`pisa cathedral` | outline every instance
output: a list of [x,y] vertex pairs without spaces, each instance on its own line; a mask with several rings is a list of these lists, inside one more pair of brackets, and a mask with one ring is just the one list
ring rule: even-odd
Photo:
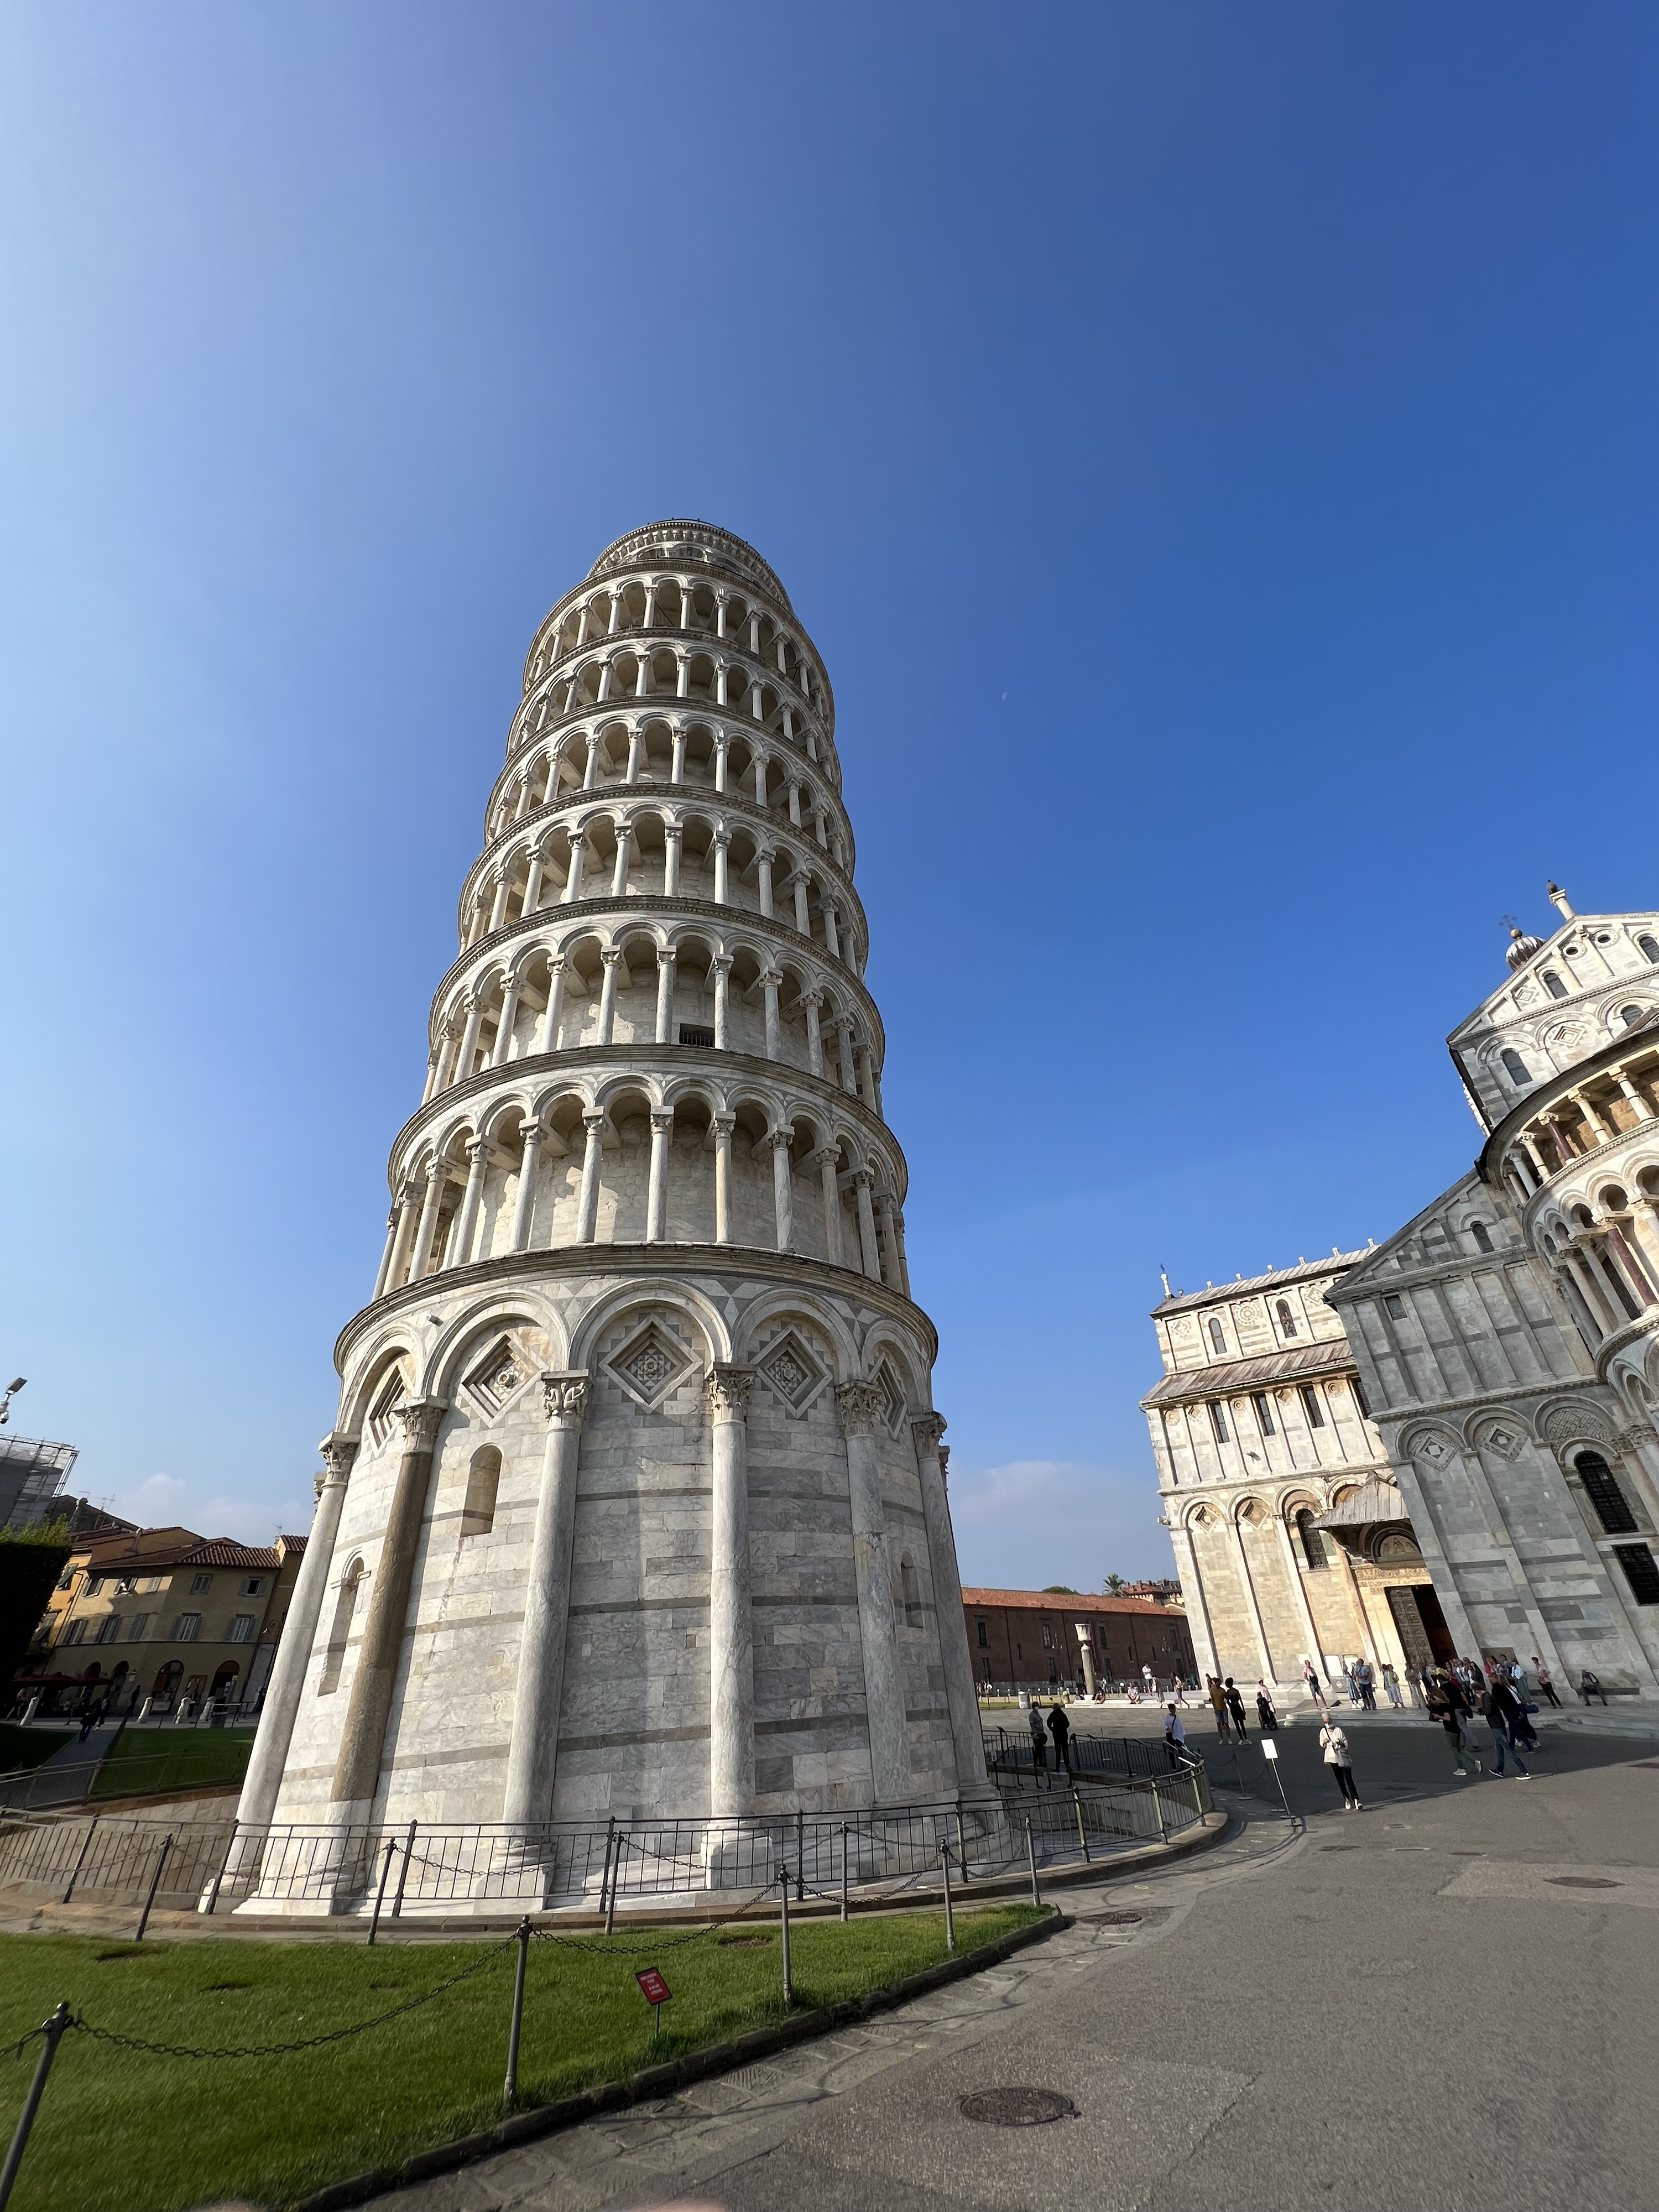
[[930,1378],[936,1337],[910,1295],[903,1234],[904,1159],[883,1114],[884,1028],[863,978],[868,949],[826,672],[776,575],[745,542],[704,523],[667,521],[611,545],[538,631],[459,916],[459,951],[434,995],[424,1095],[392,1145],[387,1236],[373,1297],[338,1339],[341,1396],[310,1541],[239,1813],[246,1823],[517,1822],[817,1812],[983,1795],[987,1781]]
[[1153,1312],[1166,1373],[1144,1401],[1200,1668],[1296,1686],[1307,1656],[1330,1673],[1344,1656],[1404,1666],[1458,1654],[1541,1660],[1569,1686],[1589,1668],[1610,1691],[1659,1697],[1659,913],[1582,917],[1552,884],[1559,924],[1547,940],[1512,932],[1508,977],[1448,1040],[1484,1141],[1473,1169],[1383,1244],[1196,1294],[1170,1293]]

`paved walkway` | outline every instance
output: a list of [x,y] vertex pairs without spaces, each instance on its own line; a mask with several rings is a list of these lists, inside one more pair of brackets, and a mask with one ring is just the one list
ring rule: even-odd
[[[1659,2113],[1650,2095],[1659,2045],[1653,1990],[1659,1970],[1659,1765],[1647,1740],[1562,1727],[1549,1734],[1532,1783],[1453,1778],[1439,1730],[1386,1724],[1354,1735],[1364,1814],[1344,1814],[1307,1727],[1285,1732],[1282,1770],[1296,1820],[1242,1798],[1248,1825],[1220,1850],[1152,1877],[1061,1893],[1078,1925],[1003,1968],[799,2052],[380,2200],[389,2212],[586,2212],[590,2206],[706,2203],[746,2212],[939,2212],[967,2203],[1021,2212],[1646,2212],[1659,2150]],[[964,2120],[957,2101],[971,2090],[1008,2085],[1048,2087],[1072,2099],[1079,2116],[1047,2127],[1002,2130]],[[1246,1783],[1264,1786],[1266,1765],[1254,1743],[1240,1757]],[[1088,1913],[1139,1911],[1137,1924],[1101,1927]]]

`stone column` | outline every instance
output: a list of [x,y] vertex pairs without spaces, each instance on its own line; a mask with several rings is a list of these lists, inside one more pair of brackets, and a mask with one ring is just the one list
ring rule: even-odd
[[707,1378],[712,1432],[712,1534],[710,1584],[710,1813],[720,1817],[739,1817],[752,1810],[755,1785],[753,1632],[747,1507],[746,1417],[752,1380],[752,1370],[716,1364]]
[[575,1242],[591,1244],[595,1239],[605,1115],[599,1113],[583,1115],[586,1144],[580,1188]]
[[506,1064],[512,1042],[521,988],[520,978],[510,975],[504,982],[502,1003],[489,1066],[497,1068]]
[[[627,787],[638,784],[643,733],[640,728],[630,730],[624,781]],[[648,665],[648,656],[641,654],[641,670]]]
[[546,858],[539,848],[531,853],[520,919],[530,916],[538,909]]
[[[684,825],[678,823],[670,823],[665,825],[665,896],[678,896],[680,892],[680,878],[683,853]],[[683,752],[684,738],[676,740]]]
[[401,1195],[394,1203],[388,1214],[386,1241],[370,1302],[377,1301],[383,1293],[392,1268],[398,1246],[400,1241],[406,1200]]
[[326,1470],[318,1479],[313,1520],[282,1630],[235,1816],[241,1826],[264,1827],[272,1820],[326,1589],[351,1466],[359,1449],[357,1440],[336,1431],[325,1437],[319,1448]]
[[720,830],[716,833],[712,842],[714,868],[713,898],[714,902],[724,905],[729,902],[728,860],[730,839],[729,833]]
[[650,1115],[651,1142],[649,1161],[646,1242],[659,1243],[665,1239],[665,1223],[669,1153],[674,1118],[672,1112],[653,1111]]
[[487,1140],[477,1138],[466,1146],[471,1167],[452,1240],[452,1265],[461,1266],[467,1264],[479,1212],[483,1184],[491,1149]]
[[731,1175],[730,1170],[732,1138],[735,1118],[728,1115],[716,1115],[712,1123],[714,1144],[715,1243],[726,1245],[731,1240]]
[[1194,1647],[1195,1662],[1200,1675],[1220,1675],[1220,1667],[1189,1529],[1170,1522],[1170,1534],[1176,1558],[1177,1577],[1188,1604],[1188,1616]]
[[421,1212],[415,1197],[416,1183],[407,1179],[400,1190],[398,1212],[398,1229],[384,1289],[398,1288],[407,1279],[413,1236]]
[[499,870],[495,878],[494,896],[486,933],[492,933],[501,926],[505,917],[505,908],[510,889],[510,878],[507,869],[504,866]]
[[883,1279],[889,1287],[902,1291],[896,1235],[890,1195],[883,1192],[878,1198],[876,1208],[879,1235],[878,1240],[878,1255],[884,1265]]
[[771,1131],[763,1141],[771,1148],[773,1164],[776,1249],[780,1251],[791,1250],[793,1234],[793,1187],[790,1148],[795,1133],[792,1126]]
[[982,1793],[988,1787],[977,1690],[974,1680],[955,1545],[939,1447],[946,1425],[941,1415],[933,1412],[911,1420],[927,1534],[936,1623],[954,1745],[958,1790]]
[[542,1135],[540,1122],[532,1119],[519,1124],[523,1147],[511,1234],[511,1249],[514,1253],[523,1252],[529,1246],[532,1232]]
[[556,955],[550,959],[550,989],[537,1048],[543,1054],[550,1053],[556,1049],[562,1016],[568,966],[566,956]]
[[845,1265],[838,1186],[838,1147],[828,1145],[813,1152],[807,1164],[819,1167],[828,1257],[834,1265]]
[[760,913],[763,918],[772,919],[774,912],[774,896],[772,874],[775,855],[770,848],[763,848],[757,855],[757,884]]
[[660,1046],[673,1042],[675,986],[677,952],[673,948],[658,948],[658,990],[656,1012],[655,1042]]
[[617,830],[613,872],[610,895],[613,897],[622,897],[627,894],[631,854],[632,832],[625,824]]
[[[580,899],[586,850],[585,834],[580,832],[571,835],[569,842],[569,860],[566,883],[562,895],[562,902],[574,902]],[[588,762],[590,769],[593,763],[594,756],[590,745]]]
[[782,976],[775,970],[769,970],[763,975],[765,1056],[775,1062],[781,1058],[779,993]]
[[546,1822],[551,1815],[569,1601],[580,1437],[591,1384],[586,1371],[545,1372],[541,1376],[544,1407],[549,1421],[529,1564],[502,1813],[503,1821],[513,1826]]
[[812,991],[802,994],[800,1002],[805,1012],[810,1070],[815,1075],[822,1079],[824,1073],[820,1012],[823,1001],[822,993]]
[[904,1231],[904,1218],[901,1210],[896,1206],[890,1208],[890,1220],[898,1272],[897,1286],[907,1297],[912,1297]]
[[729,1009],[729,981],[732,961],[730,955],[719,955],[710,963],[714,976],[714,1024],[715,1049],[727,1049]]
[[466,1079],[473,1072],[473,1059],[476,1053],[484,1010],[482,995],[474,992],[468,994],[465,1002],[467,1010],[465,1024],[455,1066],[454,1079],[459,1082]]
[[841,953],[837,926],[837,915],[835,904],[826,897],[820,902],[826,947],[832,957],[840,958]]
[[1282,1512],[1275,1512],[1273,1516],[1281,1560],[1308,1642],[1307,1654],[1323,1679],[1322,1653],[1319,1647],[1319,1635],[1304,1583],[1296,1556],[1295,1545]]
[[871,1195],[872,1176],[868,1169],[858,1169],[853,1174],[859,1220],[862,1271],[870,1280],[881,1281],[881,1274]]
[[786,887],[793,892],[797,930],[803,937],[811,938],[810,890],[810,879],[803,871],[796,870],[788,879]]
[[342,1823],[368,1819],[372,1814],[397,1669],[404,1633],[418,1544],[438,1429],[447,1407],[441,1400],[411,1400],[396,1409],[404,1431],[404,1443],[378,1562],[373,1572],[369,1604],[331,1790],[331,1814]]
[[1249,1615],[1253,1625],[1261,1662],[1263,1677],[1270,1682],[1276,1680],[1273,1664],[1255,1591],[1242,1530],[1234,1514],[1229,1510],[1228,1520],[1235,1547],[1237,1569]]
[[[677,725],[672,732],[671,781],[675,785],[684,784],[687,737],[684,726]],[[682,657],[679,696],[688,696],[689,657]]]
[[875,1803],[896,1806],[908,1800],[910,1781],[906,1730],[906,1698],[894,1608],[890,1568],[877,1464],[874,1428],[884,1401],[875,1385],[861,1381],[838,1386],[836,1398],[847,1451],[855,1571]]
[[428,1169],[424,1198],[416,1236],[408,1280],[420,1279],[428,1272],[438,1216],[447,1181],[446,1164],[435,1160]]
[[596,1043],[608,1046],[613,1040],[618,969],[622,957],[620,947],[606,947],[600,955],[604,971]]
[[856,1086],[852,1066],[851,1024],[849,1018],[841,1017],[835,1023],[838,1046],[839,1077],[842,1089],[856,1097]]

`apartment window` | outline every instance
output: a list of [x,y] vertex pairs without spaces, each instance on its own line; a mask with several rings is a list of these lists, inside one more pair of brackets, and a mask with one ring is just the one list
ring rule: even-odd
[[1297,1324],[1290,1302],[1282,1297],[1277,1303],[1276,1310],[1282,1334],[1287,1339],[1295,1337],[1297,1334]]
[[58,1591],[67,1591],[72,1586],[75,1577],[75,1572],[72,1569],[64,1574],[56,1586]]
[[139,1613],[131,1617],[129,1621],[126,1640],[132,1643],[141,1642],[145,1639],[151,1616],[147,1613]]
[[1607,1462],[1598,1452],[1583,1451],[1574,1463],[1587,1497],[1605,1533],[1611,1534],[1634,1533],[1638,1526],[1632,1510]]
[[1224,1354],[1226,1348],[1224,1331],[1219,1319],[1212,1317],[1209,1323],[1209,1333],[1213,1350],[1218,1354]]
[[1566,988],[1559,975],[1552,971],[1545,971],[1541,978],[1547,990],[1552,997],[1558,1000],[1563,999],[1568,994]]
[[210,1573],[198,1573],[192,1577],[190,1588],[191,1595],[204,1595],[211,1589],[213,1577]]
[[1404,1319],[1406,1310],[1404,1298],[1398,1294],[1386,1294],[1382,1301],[1385,1311],[1389,1317],[1396,1321]]
[[177,1616],[173,1626],[172,1640],[184,1642],[198,1640],[201,1628],[202,1616],[199,1613],[183,1613]]
[[1048,1650],[1053,1648],[1051,1626],[1045,1620],[1041,1626],[1042,1644],[1043,1650]]
[[104,1577],[99,1576],[88,1577],[84,1594],[88,1597],[99,1595],[102,1590]]
[[1270,1397],[1265,1393],[1255,1393],[1252,1397],[1263,1437],[1272,1437],[1276,1432]]
[[241,1594],[246,1596],[257,1596],[262,1593],[264,1587],[264,1581],[262,1577],[252,1577],[244,1582]]
[[1512,1080],[1517,1084],[1526,1084],[1531,1081],[1528,1070],[1518,1053],[1510,1048],[1505,1048],[1501,1054],[1503,1066]]
[[681,1045],[710,1049],[714,1048],[715,1040],[714,1029],[709,1026],[681,1023],[678,1030],[679,1042]]
[[227,1639],[231,1644],[242,1644],[252,1640],[254,1628],[254,1615],[244,1613],[234,1616],[230,1622]]
[[1659,1604],[1659,1567],[1649,1546],[1644,1543],[1615,1546],[1614,1550],[1637,1603],[1640,1605]]
[[977,1646],[981,1649],[988,1649],[988,1623],[981,1620],[975,1622]]
[[117,1579],[114,1584],[114,1595],[120,1596],[133,1594],[136,1588],[136,1578],[131,1577],[124,1577]]
[[1324,1411],[1317,1391],[1313,1385],[1305,1384],[1299,1387],[1299,1395],[1310,1428],[1316,1429],[1326,1425]]
[[70,1622],[64,1631],[61,1642],[65,1646],[79,1644],[84,1638],[87,1624],[84,1619],[76,1619]]
[[1225,1443],[1230,1440],[1228,1428],[1224,1411],[1219,1403],[1213,1401],[1208,1406],[1213,1434],[1217,1443]]
[[119,1615],[112,1613],[100,1622],[94,1641],[100,1645],[116,1641],[118,1637],[121,1623]]

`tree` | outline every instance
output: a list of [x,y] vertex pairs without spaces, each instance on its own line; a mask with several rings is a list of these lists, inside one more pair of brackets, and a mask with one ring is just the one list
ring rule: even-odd
[[1120,1593],[1127,1587],[1125,1578],[1115,1572],[1105,1577],[1103,1587],[1105,1593],[1114,1595]]
[[1079,1594],[1070,1586],[1063,1585],[1043,1586],[1043,1594],[1054,1594],[1073,1595]]

